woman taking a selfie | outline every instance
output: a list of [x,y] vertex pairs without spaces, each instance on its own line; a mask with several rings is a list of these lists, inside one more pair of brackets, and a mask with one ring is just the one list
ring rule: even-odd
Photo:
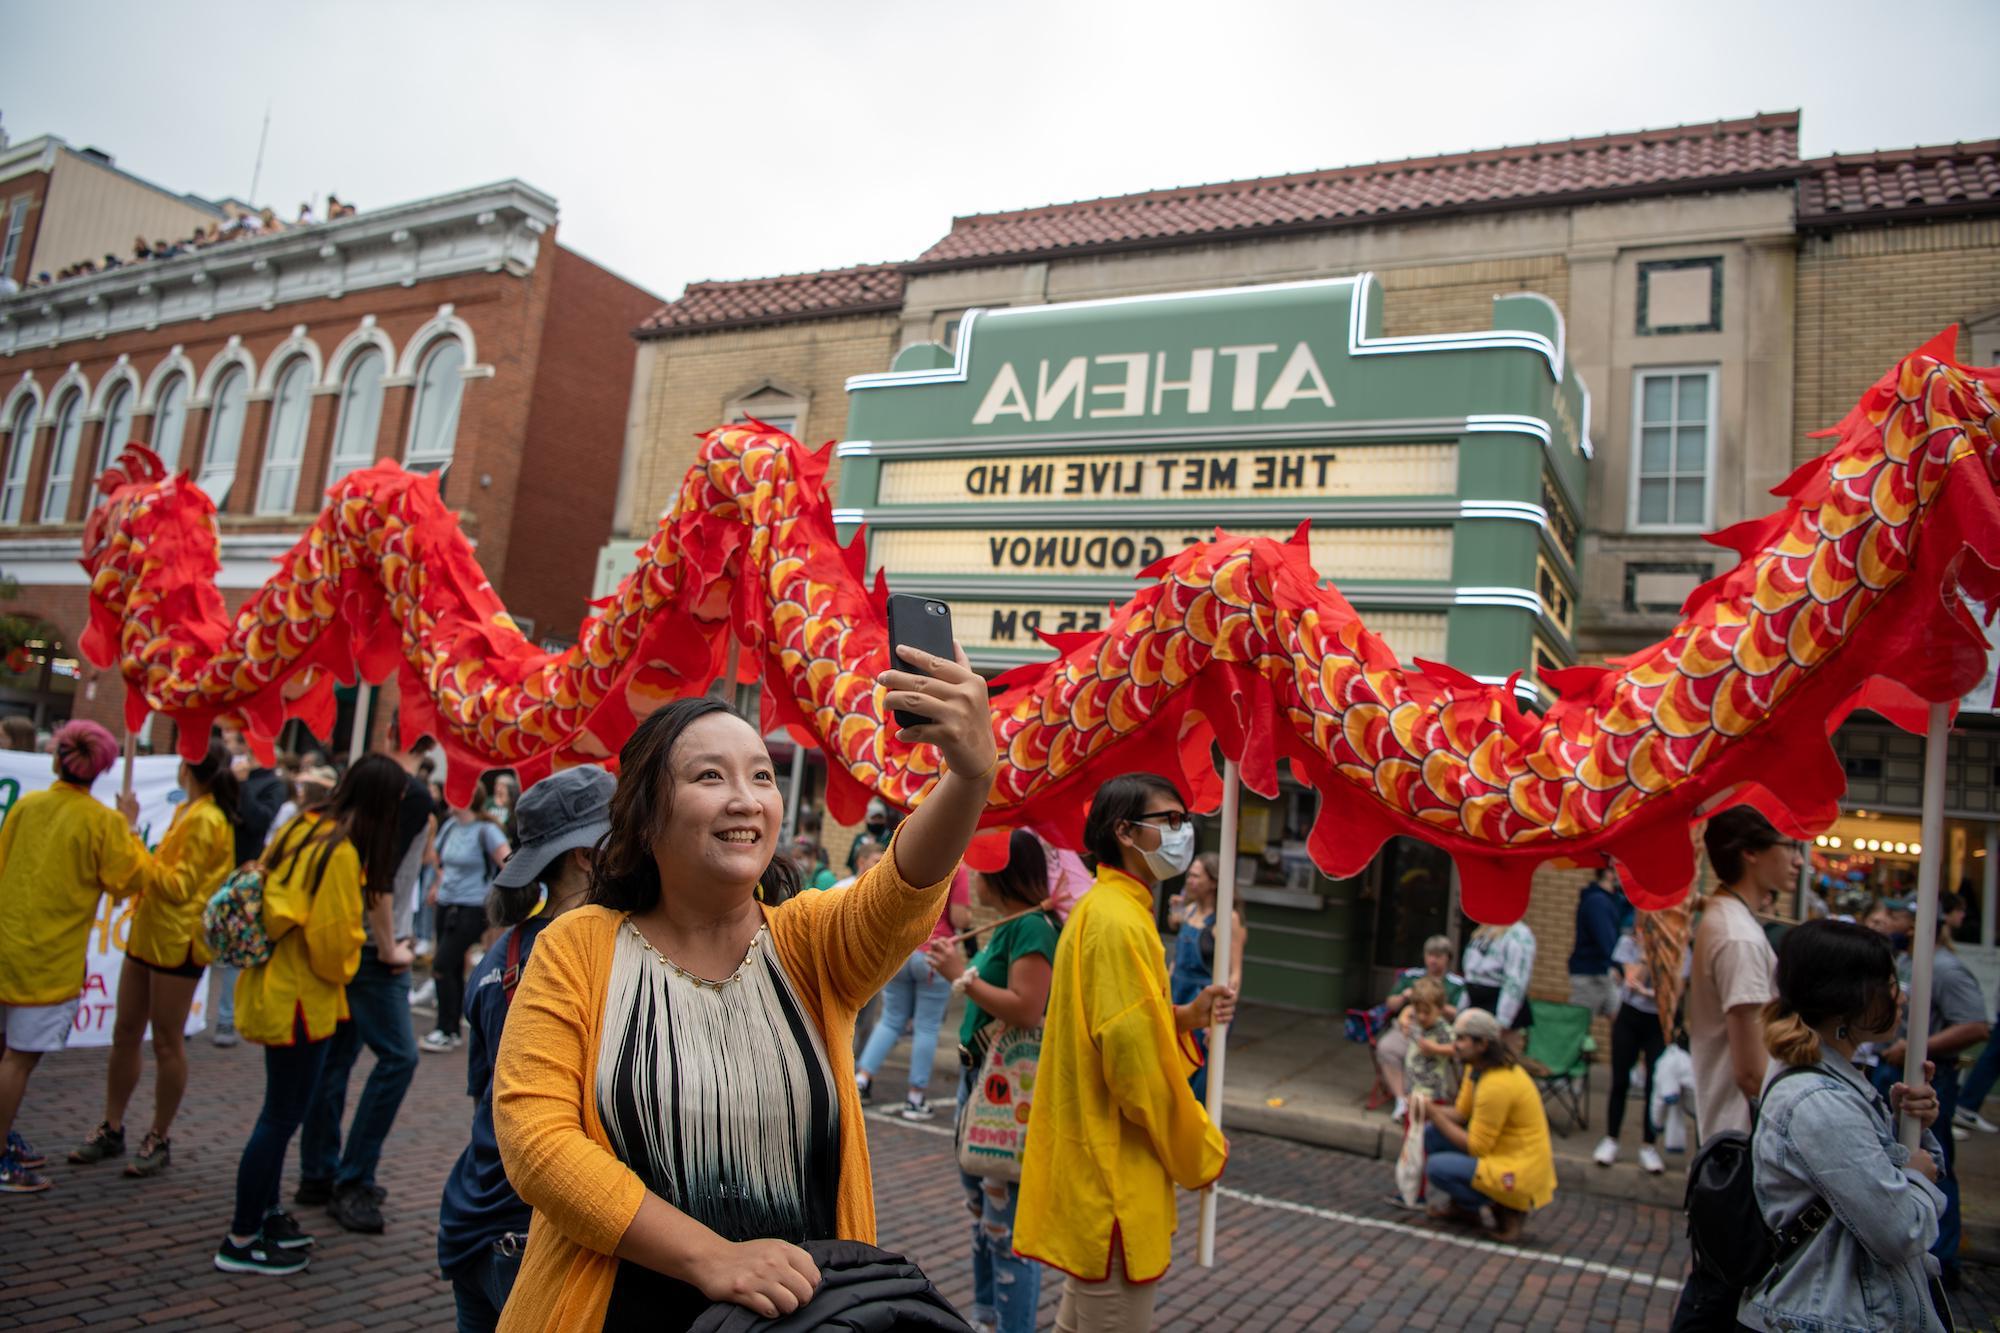
[[932,719],[899,735],[937,748],[946,771],[870,873],[845,892],[794,894],[797,873],[779,845],[784,799],[760,732],[714,699],[678,700],[645,719],[621,750],[619,785],[593,870],[592,901],[547,926],[515,995],[495,1073],[494,1126],[507,1177],[534,1211],[527,1253],[502,1318],[502,1330],[683,1329],[715,1302],[732,1302],[770,1319],[810,1302],[820,1274],[801,1243],[836,1238],[873,1242],[874,1211],[863,1116],[852,1068],[854,1014],[928,936],[985,803],[997,761],[985,684],[965,663],[905,650],[909,663],[931,674],[886,671],[884,705]]

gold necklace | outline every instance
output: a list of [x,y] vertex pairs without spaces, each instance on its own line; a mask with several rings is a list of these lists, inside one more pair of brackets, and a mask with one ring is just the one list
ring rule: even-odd
[[742,961],[730,976],[717,980],[708,979],[685,969],[662,953],[644,934],[628,914],[625,918],[625,924],[641,945],[661,964],[683,979],[700,988],[719,991],[742,979],[759,952],[759,946],[768,928],[761,924]]

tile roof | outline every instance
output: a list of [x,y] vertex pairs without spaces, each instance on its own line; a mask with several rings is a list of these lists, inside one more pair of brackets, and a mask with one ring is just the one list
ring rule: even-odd
[[1060,253],[1164,245],[1221,233],[1316,229],[1389,217],[1539,206],[1562,201],[1625,197],[1796,179],[1799,113],[1786,111],[1743,119],[1348,167],[1288,176],[1180,188],[1038,208],[956,218],[950,233],[907,267],[914,272]]
[[684,331],[710,331],[771,323],[900,309],[905,278],[899,267],[887,263],[816,272],[732,281],[703,281],[689,284],[680,298],[661,307],[640,324],[634,335],[640,338],[661,337]]
[[2000,139],[1827,157],[1805,162],[1797,214],[1801,225],[1857,224],[1885,219],[2000,210]]

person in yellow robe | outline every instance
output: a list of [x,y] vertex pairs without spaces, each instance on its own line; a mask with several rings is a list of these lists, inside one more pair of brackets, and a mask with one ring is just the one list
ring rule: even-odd
[[1063,1333],[1150,1329],[1156,1284],[1169,1265],[1177,1218],[1174,1188],[1201,1189],[1220,1177],[1228,1145],[1190,1089],[1187,1078],[1202,1063],[1192,1033],[1233,1016],[1235,992],[1213,983],[1186,1005],[1171,1004],[1165,953],[1155,924],[1154,901],[1159,882],[1184,873],[1194,857],[1195,831],[1182,797],[1170,780],[1150,774],[1130,774],[1105,783],[1094,799],[1085,827],[1086,852],[1095,865],[1096,881],[1074,908],[1057,946],[1015,1222],[1015,1251],[1068,1273],[1055,1327]]
[[1526,1215],[1550,1202],[1556,1189],[1556,1178],[1546,1115],[1536,1085],[1509,1049],[1496,1016],[1482,1009],[1463,1009],[1453,1023],[1454,1045],[1466,1071],[1455,1106],[1440,1101],[1429,1103],[1430,1123],[1425,1130],[1426,1170],[1441,1216],[1478,1225],[1481,1205],[1491,1204],[1495,1218],[1494,1239],[1511,1242],[1519,1239]]
[[120,900],[134,892],[143,848],[133,830],[138,808],[135,798],[121,794],[116,811],[91,796],[91,786],[117,759],[120,745],[99,723],[79,719],[63,725],[54,736],[55,785],[20,798],[0,825],[0,1139],[0,1193],[33,1193],[49,1188],[38,1169],[45,1161],[13,1127],[31,1075],[43,1054],[65,1048],[87,978],[88,939],[104,894]]
[[124,1114],[141,1076],[143,1040],[150,1022],[156,1069],[154,1119],[124,1174],[135,1177],[154,1177],[170,1164],[170,1131],[188,1081],[184,1028],[194,994],[211,956],[204,936],[203,913],[207,901],[233,869],[238,786],[226,747],[216,738],[199,764],[181,763],[177,780],[186,798],[178,807],[156,854],[142,851],[135,883],[140,895],[128,926],[125,966],[120,970],[104,1119],[68,1157],[73,1164],[91,1164],[125,1154]]

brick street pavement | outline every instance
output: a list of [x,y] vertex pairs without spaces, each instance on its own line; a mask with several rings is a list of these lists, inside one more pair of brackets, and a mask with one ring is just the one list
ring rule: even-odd
[[[218,1051],[201,1038],[191,1045],[192,1083],[169,1176],[149,1183],[123,1179],[117,1167],[71,1168],[61,1155],[100,1114],[104,1051],[74,1051],[43,1061],[19,1127],[50,1154],[56,1188],[42,1196],[0,1196],[0,1329],[449,1329],[453,1302],[433,1268],[436,1198],[468,1123],[461,1055],[426,1055],[384,1159],[389,1233],[373,1238],[342,1233],[317,1210],[299,1210],[321,1241],[310,1270],[294,1279],[258,1280],[216,1274],[208,1262],[227,1220],[236,1158],[261,1098],[261,1054],[254,1046]],[[1245,1134],[1233,1143],[1216,1271],[1193,1264],[1194,1200],[1185,1200],[1177,1263],[1161,1286],[1158,1323],[1164,1329],[1530,1329],[1665,1328],[1686,1257],[1678,1220],[1669,1210],[1571,1193],[1533,1220],[1526,1246],[1506,1249],[1398,1210],[1384,1201],[1392,1179],[1388,1164]],[[969,1234],[943,1125],[913,1126],[870,1118],[882,1243],[916,1258],[953,1301],[970,1302]],[[1973,1268],[1960,1327],[1991,1328],[2000,1300],[2000,1271]],[[150,1111],[150,1066],[133,1109],[135,1141]],[[1059,1279],[1045,1282],[1042,1327],[1052,1326]]]

